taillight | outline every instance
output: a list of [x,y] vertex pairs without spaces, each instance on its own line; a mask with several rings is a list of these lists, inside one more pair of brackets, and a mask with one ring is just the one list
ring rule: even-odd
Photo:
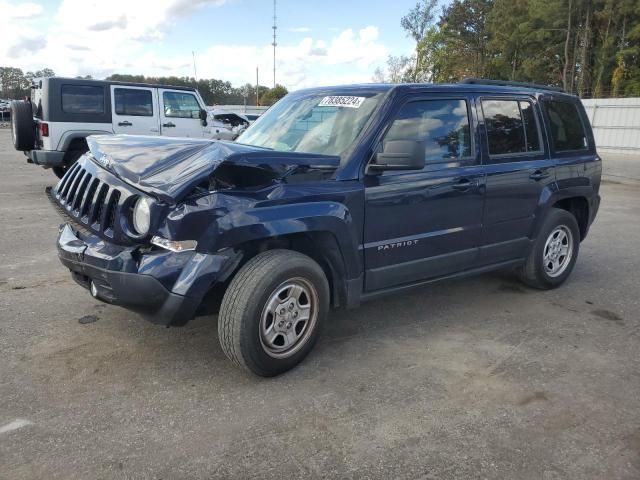
[[49,135],[49,128],[47,123],[42,123],[42,122],[39,124],[40,128],[40,133],[41,137],[48,137]]

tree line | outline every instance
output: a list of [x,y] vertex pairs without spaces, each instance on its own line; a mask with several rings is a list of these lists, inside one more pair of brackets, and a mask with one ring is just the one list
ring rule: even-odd
[[25,73],[19,68],[9,67],[0,67],[0,98],[5,99],[14,99],[21,98],[25,96],[30,96],[30,87],[31,83],[34,78],[55,76],[55,74],[52,69],[47,68],[33,72],[29,71]]
[[[197,88],[207,105],[256,105],[256,101],[261,105],[267,106],[271,105],[288,93],[287,89],[281,85],[270,88],[262,85],[258,86],[256,95],[256,86],[249,84],[239,87],[234,87],[230,82],[217,79],[200,79],[196,81],[194,77],[179,77],[175,76],[163,77],[149,77],[141,75],[114,74],[106,78],[106,80],[176,86],[185,86]],[[33,72],[23,73],[22,69],[11,67],[0,67],[0,98],[15,99],[30,96],[30,86],[34,78],[56,76],[52,69],[47,68]],[[91,75],[75,78],[91,79]]]
[[373,81],[402,82],[456,82],[467,77],[486,78],[537,83],[561,87],[584,98],[611,96],[640,96],[640,2],[636,0],[454,0],[437,15],[437,0],[421,0],[401,20],[402,27],[415,42],[415,50],[412,56],[390,56],[385,69],[376,69]]

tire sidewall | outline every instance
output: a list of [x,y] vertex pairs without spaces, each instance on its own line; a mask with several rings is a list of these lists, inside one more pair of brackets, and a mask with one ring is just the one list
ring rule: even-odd
[[[548,288],[554,288],[564,283],[571,274],[577,260],[580,244],[580,232],[578,224],[574,216],[570,213],[564,210],[554,208],[549,213],[547,218],[544,223],[534,247],[534,256],[536,276],[539,282]],[[543,261],[545,245],[548,238],[552,231],[562,225],[569,229],[572,235],[573,247],[573,253],[571,258],[569,264],[561,275],[554,277],[549,276],[545,270]]]
[[[249,302],[241,321],[240,346],[242,354],[251,369],[263,376],[274,376],[289,370],[304,359],[312,349],[321,333],[323,324],[329,310],[329,288],[322,269],[310,259],[306,261],[299,259],[294,266],[284,264],[279,268],[274,269],[269,276],[262,279],[255,291],[256,296],[255,301]],[[318,316],[314,328],[303,347],[290,357],[280,359],[272,357],[265,351],[260,338],[260,323],[264,307],[268,299],[275,289],[284,282],[295,277],[302,277],[311,282],[315,288],[318,296]]]

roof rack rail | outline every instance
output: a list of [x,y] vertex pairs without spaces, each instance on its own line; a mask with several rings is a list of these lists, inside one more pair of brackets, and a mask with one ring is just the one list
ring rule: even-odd
[[527,88],[546,90],[561,92],[565,93],[565,90],[559,87],[543,85],[531,83],[510,81],[496,80],[486,79],[470,78],[466,78],[458,83],[465,84],[492,85],[497,86],[509,86]]

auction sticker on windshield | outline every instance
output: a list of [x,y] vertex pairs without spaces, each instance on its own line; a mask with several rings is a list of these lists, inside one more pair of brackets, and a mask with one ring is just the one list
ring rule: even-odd
[[317,106],[324,107],[340,107],[355,108],[359,108],[365,100],[365,97],[347,96],[325,96],[322,100]]

